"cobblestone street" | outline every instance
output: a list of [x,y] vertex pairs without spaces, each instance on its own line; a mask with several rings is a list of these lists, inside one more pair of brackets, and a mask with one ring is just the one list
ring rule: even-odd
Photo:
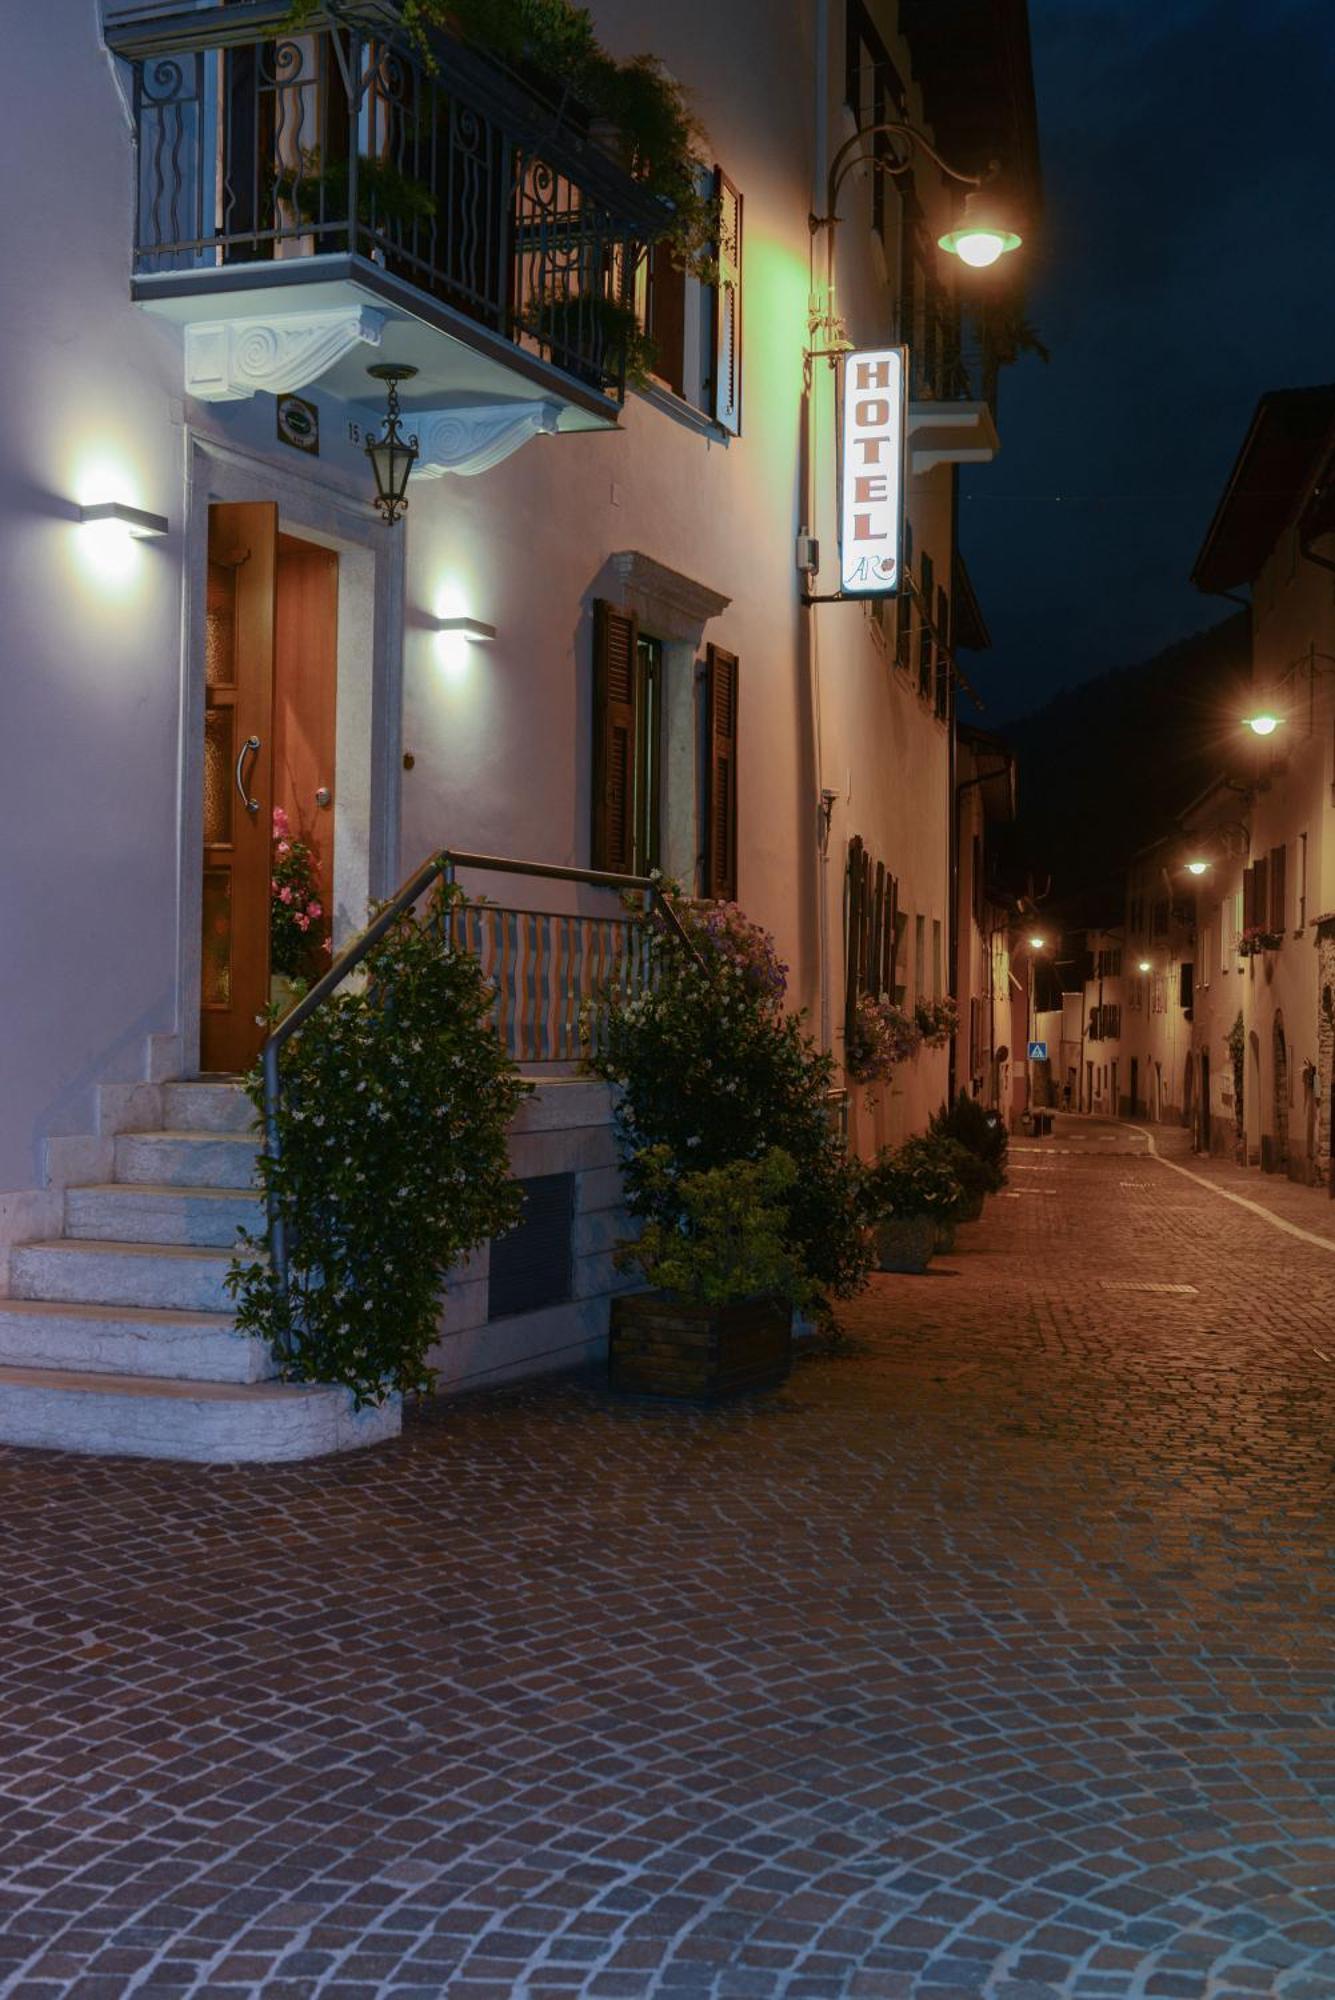
[[[1335,1993],[1335,1570],[1335,1254],[1155,1159],[1131,1128],[1060,1119],[1054,1140],[1014,1148],[1010,1187],[925,1278],[878,1277],[836,1341],[804,1355],[785,1392],[714,1411],[613,1403],[597,1384],[567,1382],[435,1405],[409,1423],[402,1445],[304,1467],[209,1469],[0,1452],[0,1992],[27,2000],[118,2000],[119,1995],[414,1996],[934,1996],[1331,2000]],[[1325,1197],[1283,1187],[1283,1217],[1335,1245]],[[1268,1200],[1260,1178],[1209,1168],[1217,1183]]]

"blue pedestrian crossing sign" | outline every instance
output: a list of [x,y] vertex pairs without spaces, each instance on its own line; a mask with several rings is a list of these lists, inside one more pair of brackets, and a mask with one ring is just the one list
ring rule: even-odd
[[1028,1061],[1048,1061],[1049,1050],[1047,1041],[1029,1041],[1028,1046]]

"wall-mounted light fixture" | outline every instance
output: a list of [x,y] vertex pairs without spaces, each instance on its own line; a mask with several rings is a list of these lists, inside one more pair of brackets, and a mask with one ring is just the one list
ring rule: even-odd
[[490,643],[497,638],[497,627],[468,616],[435,617],[431,622],[437,632],[458,634],[477,643]]
[[1145,959],[1139,961],[1138,968],[1141,973],[1148,973],[1152,971],[1152,961]]
[[1206,858],[1194,858],[1185,864],[1187,872],[1195,877],[1199,877],[1208,871],[1211,864]]
[[1244,719],[1244,725],[1259,737],[1270,737],[1279,727],[1283,718],[1268,711],[1263,711]]
[[169,522],[166,517],[116,501],[107,501],[82,506],[78,509],[81,523],[94,525],[140,539],[161,538],[169,533]]

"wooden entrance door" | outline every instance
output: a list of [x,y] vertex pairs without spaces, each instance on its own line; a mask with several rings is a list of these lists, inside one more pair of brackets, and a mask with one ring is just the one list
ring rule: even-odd
[[273,790],[273,712],[278,514],[276,503],[214,504],[210,509],[205,656],[205,718],[201,1069],[234,1072],[250,1067],[264,1037],[263,1019],[269,1002],[269,919]]

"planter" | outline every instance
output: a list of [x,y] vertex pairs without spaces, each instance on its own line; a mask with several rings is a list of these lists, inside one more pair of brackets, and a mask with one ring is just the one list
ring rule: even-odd
[[926,1270],[934,1249],[938,1224],[931,1216],[916,1216],[884,1220],[877,1224],[875,1230],[879,1270],[893,1272],[920,1273]]
[[973,1222],[982,1218],[986,1196],[982,1191],[965,1199],[957,1210],[955,1220],[959,1223]]
[[948,1254],[955,1249],[956,1229],[958,1219],[954,1214],[936,1223],[933,1244],[933,1254]]
[[778,1386],[790,1372],[792,1345],[792,1311],[786,1303],[762,1298],[714,1308],[678,1302],[652,1292],[618,1297],[612,1301],[609,1349],[609,1384],[618,1391],[681,1398],[717,1398],[750,1389]]

